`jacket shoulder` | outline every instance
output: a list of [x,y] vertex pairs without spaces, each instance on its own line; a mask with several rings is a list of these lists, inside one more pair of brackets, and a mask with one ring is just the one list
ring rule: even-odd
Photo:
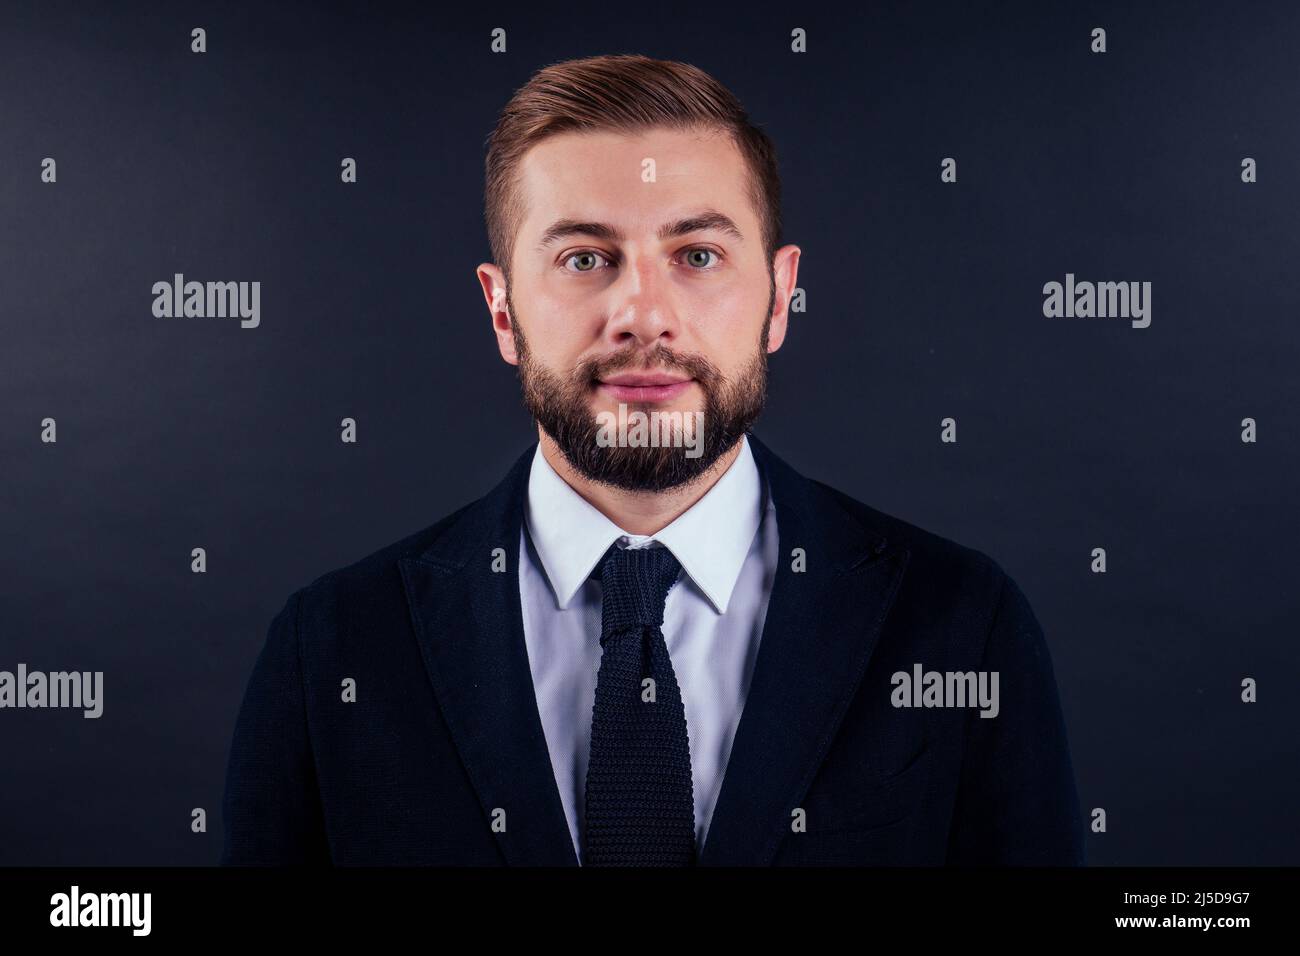
[[391,595],[394,588],[401,589],[400,561],[407,558],[417,558],[444,537],[481,499],[465,505],[423,529],[382,547],[347,565],[333,569],[317,577],[290,596],[290,600],[327,596],[331,598],[351,597],[371,601]]
[[909,553],[909,576],[921,576],[938,586],[972,588],[995,600],[1008,575],[999,562],[987,553],[931,531],[894,515],[872,507],[831,486],[812,480],[817,489],[831,499],[861,525],[886,539],[886,550],[906,549]]

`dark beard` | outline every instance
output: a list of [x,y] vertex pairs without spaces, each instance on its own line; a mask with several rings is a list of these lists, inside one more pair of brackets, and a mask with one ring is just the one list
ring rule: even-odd
[[[765,403],[767,374],[767,321],[756,354],[732,382],[703,356],[676,352],[661,345],[644,355],[634,348],[601,360],[591,359],[580,362],[566,382],[532,359],[518,321],[518,313],[511,307],[524,404],[548,436],[553,439],[571,466],[588,480],[631,491],[660,492],[694,482],[737,443],[757,419]],[[685,447],[603,446],[596,440],[601,427],[587,400],[599,378],[624,368],[679,371],[695,379],[705,396],[702,427],[693,439],[702,444],[699,457],[687,457]],[[648,403],[628,403],[628,410],[652,411]]]

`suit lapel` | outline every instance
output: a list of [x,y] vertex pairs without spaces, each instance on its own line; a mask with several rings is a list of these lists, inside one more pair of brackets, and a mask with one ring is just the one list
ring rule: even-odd
[[[751,435],[749,441],[775,503],[779,544],[778,564],[754,671],[700,860],[702,865],[768,865],[826,753],[864,671],[900,583],[909,555],[905,549],[890,549],[884,537],[863,526],[833,500],[832,493],[796,473]],[[806,571],[794,572],[792,551],[798,547],[806,554]]]
[[[483,810],[485,828],[498,808],[505,811],[506,830],[496,836],[502,853],[511,865],[578,865],[553,772],[535,698],[523,630],[517,565],[524,502],[533,451],[530,447],[495,491],[474,504],[422,555],[399,562],[416,636],[440,709]],[[494,573],[491,568],[494,548],[504,548],[506,572]]]

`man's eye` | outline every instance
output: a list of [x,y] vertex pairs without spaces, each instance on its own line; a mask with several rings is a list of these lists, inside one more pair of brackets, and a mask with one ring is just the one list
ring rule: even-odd
[[716,265],[716,262],[710,262],[707,257],[711,256],[720,258],[715,251],[705,248],[696,248],[688,251],[686,255],[686,260],[688,264],[696,268],[705,269]]
[[569,271],[586,272],[596,270],[598,261],[606,261],[603,256],[593,251],[588,250],[578,252],[571,255],[566,259],[565,263],[567,268],[568,263],[576,263],[577,268]]

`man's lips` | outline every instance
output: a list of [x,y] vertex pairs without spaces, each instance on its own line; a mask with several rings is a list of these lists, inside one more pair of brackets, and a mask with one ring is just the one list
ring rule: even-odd
[[597,387],[603,393],[621,402],[658,402],[670,400],[681,394],[693,383],[693,379],[661,373],[618,373],[600,380]]

